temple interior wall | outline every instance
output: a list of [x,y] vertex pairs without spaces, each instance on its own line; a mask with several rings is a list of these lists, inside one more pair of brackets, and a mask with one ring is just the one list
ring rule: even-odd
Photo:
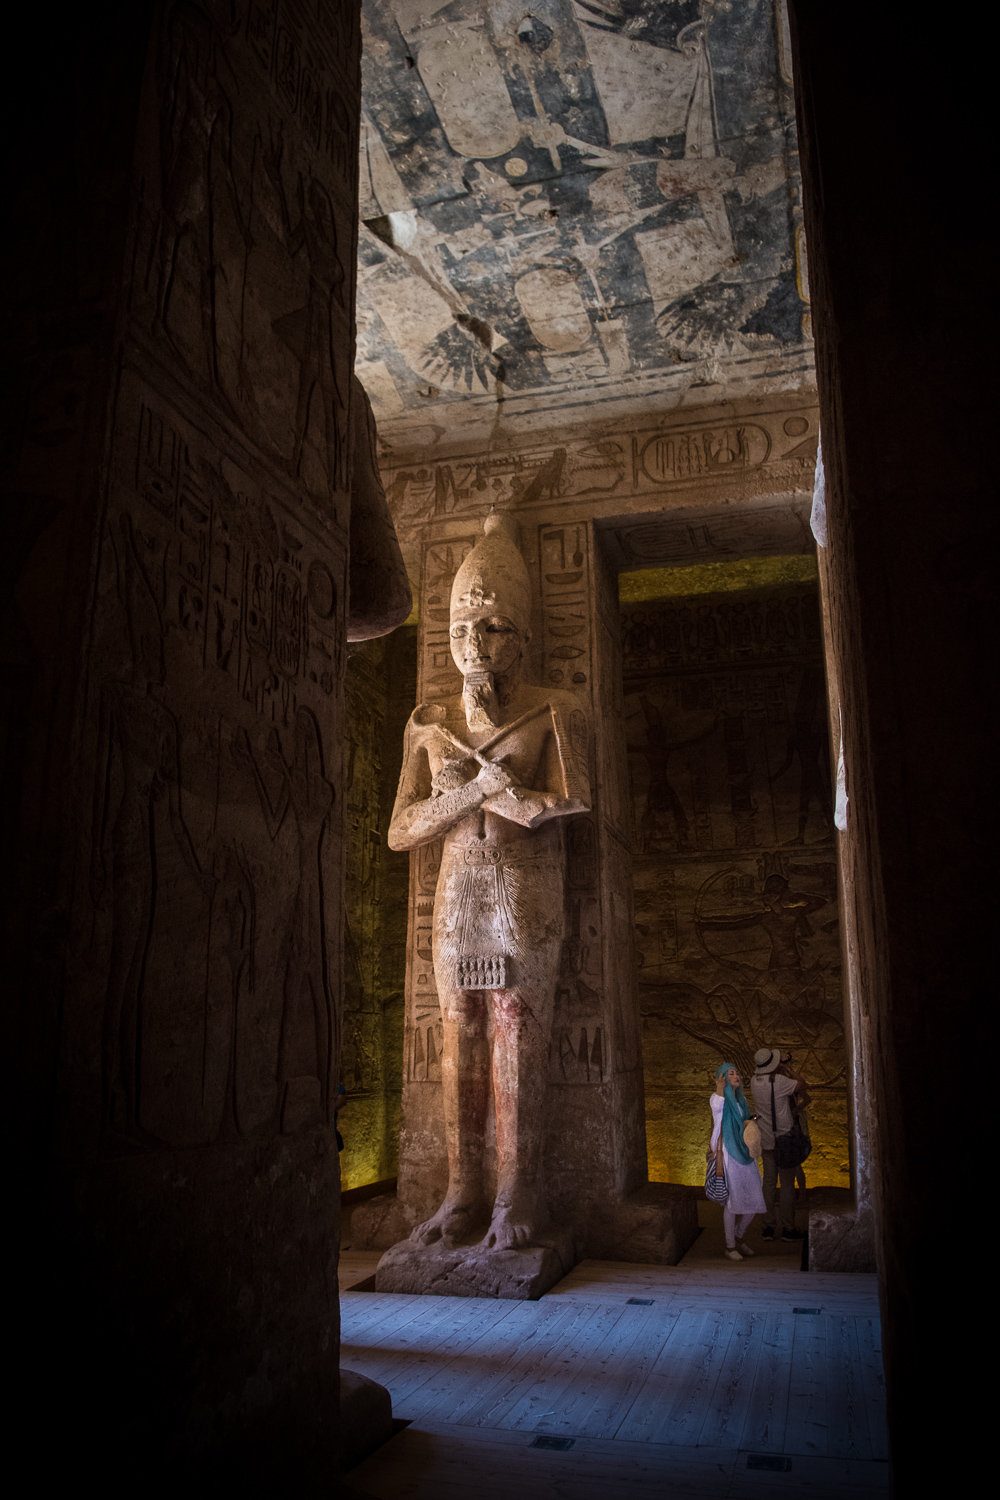
[[409,856],[389,850],[386,839],[401,763],[404,726],[416,700],[416,626],[409,626],[351,651],[346,677],[344,796],[346,800],[346,863],[344,1020],[341,1077],[349,1103],[339,1123],[346,1146],[341,1156],[342,1187],[346,1190],[387,1181],[397,1174],[402,1090]]
[[[605,611],[618,625],[619,647],[610,663],[611,695],[603,722],[623,726],[604,753],[627,761],[629,858],[620,879],[632,889],[635,968],[618,964],[627,1005],[638,995],[648,1173],[652,1181],[696,1184],[703,1175],[706,1080],[723,1052],[749,1077],[755,1047],[769,1041],[790,1049],[811,1087],[809,1184],[849,1189],[852,1179],[836,839],[816,562],[805,553],[610,575],[615,599]],[[399,765],[400,727],[416,696],[416,628],[352,654],[347,680],[348,924],[343,1078],[351,1100],[342,1161],[345,1189],[385,1181],[397,1173],[404,1022],[406,856],[392,854],[383,842]],[[579,1024],[581,976],[564,972],[558,993],[562,1021],[553,1037],[561,1082],[590,1079],[603,1065],[601,1029]],[[760,925],[764,882],[772,874],[787,880],[794,913],[786,942]],[[591,933],[571,893],[569,953],[579,963]],[[570,825],[570,850],[586,838],[586,825]],[[561,1098],[554,1115],[564,1118],[574,1107]]]
[[[850,1183],[835,846],[814,542],[807,527],[817,428],[811,401],[790,397],[669,414],[656,425],[582,424],[520,447],[510,431],[488,452],[382,454],[383,477],[418,603],[417,702],[459,689],[447,643],[451,581],[494,503],[513,514],[536,591],[529,668],[534,680],[578,692],[594,716],[591,762],[594,811],[567,824],[567,927],[550,1051],[549,1192],[554,1211],[595,1212],[603,1196],[651,1181],[695,1182],[703,1156],[704,1100],[716,1052],[730,1050],[748,1074],[753,1050],[777,1030],[817,1085],[813,1183],[846,1188]],[[437,866],[433,845],[411,855],[398,1233],[434,1208],[446,1184],[440,1089],[441,1029],[429,939]],[[760,924],[719,933],[702,921],[757,913],[769,875],[786,878],[804,912],[780,960]],[[681,770],[682,837],[641,702],[690,728],[694,743],[670,753]],[[693,577],[691,598],[674,598],[680,576]],[[672,923],[659,898],[672,882]]]
[[[360,99],[356,5],[110,0],[104,6],[20,14],[6,188],[3,475],[0,671],[5,738],[0,787],[8,1088],[4,1091],[18,1431],[43,1430],[44,1462],[148,1487],[194,1464],[216,1487],[312,1492],[338,1465],[337,1191],[328,1091],[338,1077],[344,863],[381,902],[357,902],[351,922],[376,935],[394,873],[371,857],[394,704],[371,698],[362,664],[345,689],[344,600]],[[636,796],[615,783],[608,718],[621,710],[606,576],[812,555],[806,524],[820,412],[807,382],[818,372],[828,483],[829,543],[820,560],[831,718],[842,731],[849,814],[839,839],[856,1210],[829,1230],[846,1252],[836,1269],[867,1269],[878,1249],[895,1484],[902,1494],[954,1456],[964,1383],[927,1380],[927,1365],[964,1372],[981,1327],[943,1306],[942,1187],[954,1178],[956,1119],[973,1140],[988,1089],[974,1075],[994,961],[988,818],[996,772],[988,643],[994,593],[993,351],[983,316],[988,220],[966,208],[981,197],[979,49],[939,85],[949,129],[927,131],[928,30],[791,0],[791,29],[766,2],[707,9],[719,91],[699,87],[694,131],[664,135],[663,224],[635,234],[655,199],[647,163],[629,164],[622,191],[595,195],[593,227],[628,211],[631,265],[663,276],[670,246],[688,242],[686,287],[659,282],[662,349],[623,325],[646,316],[631,271],[607,318],[578,305],[567,351],[533,349],[505,393],[477,326],[364,230],[366,367],[386,418],[383,466],[419,600],[418,668],[427,691],[449,681],[437,626],[460,553],[494,501],[516,513],[539,591],[532,662],[537,677],[587,694],[597,719],[597,811],[568,830],[570,925],[551,1078],[565,1136],[585,1142],[576,1180],[627,1185],[644,1148],[630,1050],[606,964],[632,964],[631,916],[604,894],[631,857]],[[432,851],[410,859],[405,1017],[386,963],[350,980],[348,1015],[383,1019],[379,1056],[361,1019],[346,1065],[373,1173],[391,1167],[391,1068],[410,1091],[401,1142],[415,1211],[440,1185],[433,988],[420,943],[434,876]],[[424,194],[425,138],[443,139],[402,32],[368,52],[380,99],[406,86],[396,177],[369,138],[370,213],[434,220],[432,279],[481,244],[479,214],[532,233],[542,213],[568,256],[590,248],[558,181],[518,197],[500,174],[479,172],[476,209],[447,158],[455,200]],[[714,283],[729,252],[740,332],[766,340],[717,363],[715,287],[676,317],[663,297]],[[363,755],[348,851],[340,749],[352,725]],[[545,144],[506,150],[510,180],[547,173]],[[537,296],[498,331],[546,334],[552,308]],[[775,837],[760,845],[806,891],[802,849]],[[737,822],[727,744],[723,730],[719,816]],[[717,673],[659,662],[664,693]],[[804,191],[793,167],[791,50],[795,56]],[[620,1079],[621,1135],[612,1141],[599,1111]],[[779,20],[751,57],[747,17]],[[371,314],[403,311],[397,350]],[[681,867],[681,850],[665,847],[656,879]],[[564,290],[576,276],[562,272],[524,284]],[[759,849],[735,875],[760,882]]]
[[344,855],[341,790],[356,240],[360,32],[356,7],[198,6],[170,0],[39,20],[34,55],[46,57],[53,102],[43,126],[20,128],[8,190],[19,231],[3,279],[15,313],[5,325],[5,571],[1,665],[11,733],[3,764],[4,914],[12,1034],[24,1058],[12,1096],[11,1134],[32,1254],[20,1291],[31,1320],[20,1368],[28,1390],[50,1389],[52,1349],[73,1397],[62,1405],[66,1450],[82,1454],[113,1426],[121,1466],[156,1451],[164,1472],[225,1462],[228,1474],[278,1472],[293,1487],[339,1463],[338,1167],[329,1095],[339,1069]]
[[[749,1078],[757,1046],[774,1044],[790,1050],[814,1097],[809,1112],[812,1153],[804,1171],[812,1186],[850,1187],[838,883],[819,604],[813,559],[757,559],[756,573],[777,581],[723,592],[681,593],[622,606],[626,733],[633,804],[633,872],[650,1178],[694,1184],[704,1179],[707,1081],[723,1056]],[[765,883],[787,881],[782,915],[768,913]],[[725,567],[716,565],[706,583],[717,586]],[[674,586],[683,590],[688,570],[677,570]],[[791,571],[802,581],[780,582]]]

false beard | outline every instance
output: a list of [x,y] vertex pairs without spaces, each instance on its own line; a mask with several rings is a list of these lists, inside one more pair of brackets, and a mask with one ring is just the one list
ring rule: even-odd
[[474,672],[464,675],[463,702],[467,724],[470,730],[483,729],[499,726],[501,719],[501,707],[496,690],[493,674],[486,672]]

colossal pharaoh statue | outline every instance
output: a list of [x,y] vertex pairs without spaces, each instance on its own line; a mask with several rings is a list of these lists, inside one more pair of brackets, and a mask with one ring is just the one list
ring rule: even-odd
[[[538,1247],[547,1227],[541,1172],[549,1041],[563,930],[563,841],[560,819],[590,809],[586,716],[573,694],[529,686],[523,679],[531,601],[529,577],[506,517],[489,515],[484,535],[456,574],[451,597],[449,644],[464,681],[461,695],[418,705],[407,726],[401,779],[389,835],[390,846],[400,851],[442,839],[442,855],[434,906],[434,969],[444,1023],[442,1078],[449,1179],[446,1197],[437,1212],[383,1258],[378,1275],[379,1289],[419,1290],[424,1269],[435,1290],[482,1290],[470,1266]],[[496,1138],[496,1190],[486,1147],[491,1066]],[[441,1257],[466,1266],[452,1286],[440,1287]]]

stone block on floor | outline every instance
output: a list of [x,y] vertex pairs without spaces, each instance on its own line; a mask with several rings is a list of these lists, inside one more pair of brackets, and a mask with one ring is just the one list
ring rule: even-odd
[[408,1239],[392,1247],[380,1260],[376,1273],[376,1291],[381,1292],[466,1297],[487,1297],[520,1300],[536,1300],[572,1269],[579,1257],[574,1239],[567,1234],[521,1250],[490,1248],[482,1244],[447,1247],[440,1241],[426,1247]]
[[343,1447],[342,1467],[346,1470],[358,1464],[394,1435],[390,1392],[366,1375],[343,1368],[340,1373],[340,1410]]
[[698,1207],[696,1199],[689,1188],[663,1183],[650,1182],[630,1197],[615,1204],[609,1217],[615,1238],[602,1249],[601,1258],[647,1264],[676,1265],[699,1235]]

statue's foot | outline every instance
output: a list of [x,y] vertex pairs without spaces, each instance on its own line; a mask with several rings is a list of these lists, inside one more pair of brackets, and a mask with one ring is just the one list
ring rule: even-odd
[[495,1208],[490,1227],[483,1241],[484,1245],[492,1249],[524,1249],[534,1242],[537,1230],[534,1213],[519,1210],[515,1205]]
[[410,1239],[420,1245],[427,1246],[440,1242],[447,1246],[468,1238],[474,1221],[475,1211],[473,1206],[452,1202],[447,1199],[430,1219],[419,1225],[411,1232]]

